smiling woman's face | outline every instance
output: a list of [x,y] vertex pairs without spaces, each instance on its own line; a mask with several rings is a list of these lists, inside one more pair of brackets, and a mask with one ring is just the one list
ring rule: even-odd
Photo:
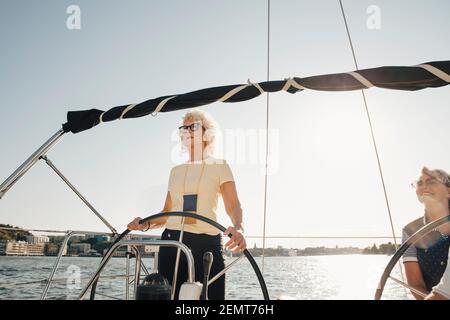
[[422,174],[416,184],[416,194],[419,199],[423,196],[429,196],[438,201],[442,201],[449,200],[450,196],[450,189],[443,183],[434,177],[426,174]]

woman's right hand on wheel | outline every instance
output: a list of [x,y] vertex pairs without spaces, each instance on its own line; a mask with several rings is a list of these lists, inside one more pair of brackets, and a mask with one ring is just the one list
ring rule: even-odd
[[143,231],[149,229],[149,227],[148,223],[142,224],[138,223],[143,219],[140,217],[136,217],[134,220],[127,225],[128,230],[132,230],[130,231],[136,230]]

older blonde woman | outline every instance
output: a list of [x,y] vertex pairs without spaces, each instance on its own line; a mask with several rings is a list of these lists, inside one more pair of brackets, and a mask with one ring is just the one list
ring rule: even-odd
[[[439,283],[443,275],[447,265],[450,243],[450,228],[448,223],[447,223],[428,234],[410,247],[408,249],[403,256],[403,261],[408,284],[418,290],[426,294],[430,293],[433,287]],[[403,242],[423,226],[442,217],[446,216],[450,214],[450,175],[443,170],[438,169],[432,170],[424,167],[418,180],[413,183],[418,199],[424,206],[424,215],[405,226],[403,230]],[[422,297],[413,292],[416,299],[422,299]]]
[[[189,151],[189,162],[173,167],[170,174],[167,196],[162,212],[177,211],[185,211],[197,213],[216,221],[216,212],[219,195],[223,198],[225,209],[233,224],[223,233],[232,235],[231,239],[224,246],[236,252],[246,250],[246,241],[242,234],[242,211],[232,172],[226,161],[214,158],[212,156],[215,139],[216,127],[214,120],[206,113],[199,110],[191,110],[184,115],[182,126],[178,127],[182,144]],[[212,277],[224,268],[223,250],[220,231],[205,222],[188,218],[174,217],[163,218],[157,221],[151,221],[149,225],[139,225],[140,216],[128,224],[128,229],[144,231],[165,226],[161,239],[178,240],[183,229],[183,242],[190,248],[195,260],[196,281],[203,281],[203,255],[207,250],[213,253],[213,262],[210,273]],[[167,278],[172,285],[177,252],[176,248],[160,248],[159,259],[159,272]],[[222,301],[225,297],[225,274],[209,286],[208,292],[209,299]],[[185,257],[181,255],[177,277],[175,295],[177,300],[180,287],[187,279],[187,267]]]

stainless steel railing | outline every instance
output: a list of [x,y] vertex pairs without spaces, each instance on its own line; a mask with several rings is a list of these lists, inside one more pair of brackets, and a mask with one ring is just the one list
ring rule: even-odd
[[[185,255],[187,260],[188,274],[188,278],[187,282],[192,283],[195,281],[195,268],[194,259],[192,254],[189,248],[184,244],[180,242],[173,240],[122,240],[113,245],[110,251],[107,253],[94,274],[82,290],[78,298],[81,300],[84,298],[88,290],[99,277],[104,268],[107,264],[117,249],[123,246],[128,246],[135,247],[141,245],[146,245],[162,247],[175,247],[180,249]],[[134,285],[136,290],[139,279],[135,275]],[[136,258],[140,260],[140,255],[137,255]],[[129,294],[127,293],[127,299]]]

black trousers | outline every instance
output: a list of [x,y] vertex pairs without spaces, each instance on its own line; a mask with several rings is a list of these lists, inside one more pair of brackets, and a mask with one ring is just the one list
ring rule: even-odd
[[[192,253],[195,263],[195,281],[203,282],[203,254],[209,250],[213,255],[213,261],[210,272],[210,279],[224,268],[223,248],[221,242],[221,234],[214,236],[203,234],[192,233],[183,231],[183,243],[189,247]],[[173,247],[160,247],[158,265],[158,269],[159,273],[166,277],[172,286],[173,276],[175,267],[177,248]],[[209,286],[208,291],[208,300],[225,300],[225,274]],[[187,261],[185,256],[181,250],[178,269],[177,280],[175,295],[175,300],[178,300],[179,291],[182,284],[187,281]],[[179,240],[180,232],[177,230],[165,229],[161,236],[161,240]]]

